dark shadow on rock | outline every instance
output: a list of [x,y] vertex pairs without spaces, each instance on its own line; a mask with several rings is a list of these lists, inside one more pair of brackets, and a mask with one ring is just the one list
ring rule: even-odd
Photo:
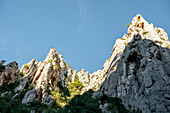
[[[156,43],[158,43],[148,39],[142,39],[141,37],[139,34],[135,35],[131,42],[129,42],[125,48],[124,52],[121,55],[119,61],[114,64],[112,64],[112,67],[109,67],[106,77],[105,81],[101,84],[100,90],[109,96],[114,97],[118,97],[122,99],[124,105],[127,107],[132,106],[129,108],[134,109],[139,109],[143,112],[170,112],[170,107],[169,105],[170,101],[169,97],[170,97],[170,62],[170,49],[166,48],[163,47],[156,44]],[[117,69],[113,71],[111,69],[116,65],[117,65]],[[117,59],[117,55],[116,57],[113,59]]]

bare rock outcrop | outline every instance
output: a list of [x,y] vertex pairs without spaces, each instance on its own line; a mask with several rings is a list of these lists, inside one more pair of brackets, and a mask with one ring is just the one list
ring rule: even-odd
[[2,60],[0,64],[0,86],[2,86],[4,84],[9,84],[13,83],[21,78],[19,77],[21,76],[17,76],[16,72],[18,69],[18,63],[17,65],[16,61],[10,63],[6,65],[4,65],[5,61],[6,60]]
[[51,49],[47,56],[43,62],[39,62],[34,59],[29,62],[28,64],[24,64],[19,72],[25,75],[19,85],[15,88],[15,92],[24,90],[26,87],[30,87],[28,91],[26,93],[22,101],[22,103],[28,103],[37,100],[41,101],[44,103],[49,104],[53,102],[53,99],[51,95],[50,94],[50,90],[54,90],[57,86],[58,81],[62,81],[63,85],[65,85],[64,79],[64,74],[67,74],[67,66],[64,60],[63,59],[62,55],[59,54],[55,49],[51,48]]
[[[105,80],[101,86],[101,91],[109,96],[116,97],[120,97],[123,101],[124,105],[132,109],[140,109],[143,113],[160,112],[170,112],[170,99],[169,101],[170,93],[170,51],[169,46],[170,48],[170,43],[166,34],[163,29],[157,28],[151,24],[150,24],[143,19],[141,15],[137,15],[137,16],[133,18],[132,22],[129,27],[128,31],[128,35],[126,35],[122,38],[117,40],[110,58],[110,63]],[[119,45],[126,45],[120,49]],[[118,49],[116,52],[116,47]]]

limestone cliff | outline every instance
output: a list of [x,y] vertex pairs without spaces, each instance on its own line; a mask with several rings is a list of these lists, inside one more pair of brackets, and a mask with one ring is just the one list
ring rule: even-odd
[[[143,113],[158,112],[170,112],[170,46],[170,42],[168,41],[168,37],[166,33],[163,29],[155,27],[152,23],[150,24],[139,14],[133,18],[131,23],[126,34],[121,38],[116,40],[115,44],[112,51],[111,56],[106,61],[103,66],[103,70],[98,70],[91,74],[83,69],[78,72],[77,70],[73,70],[69,64],[66,64],[62,56],[53,48],[51,48],[47,56],[43,62],[33,59],[28,63],[23,65],[21,69],[17,71],[18,67],[16,61],[4,66],[2,61],[1,65],[0,76],[0,85],[13,83],[16,81],[20,81],[19,85],[14,89],[16,94],[12,97],[14,98],[18,95],[23,91],[27,91],[22,99],[22,103],[26,104],[38,100],[44,103],[50,105],[54,102],[54,98],[50,92],[55,91],[60,85],[64,88],[68,88],[70,84],[74,83],[77,79],[83,84],[81,88],[77,87],[75,91],[81,89],[79,92],[82,94],[92,88],[95,92],[94,95],[101,95],[105,94],[111,97],[118,97],[122,99],[124,105],[129,109],[141,110]],[[107,109],[108,104],[107,103],[103,105],[101,104],[99,108],[104,112],[112,112]],[[61,94],[61,89],[59,89],[59,90]]]
[[123,100],[124,105],[128,106],[133,109],[140,109],[143,113],[158,112],[170,112],[170,104],[169,106],[170,100],[170,60],[170,43],[166,34],[162,28],[156,28],[153,24],[149,24],[143,19],[141,15],[137,15],[137,16],[133,18],[132,22],[129,27],[128,31],[128,35],[126,35],[122,38],[117,40],[115,45],[121,45],[127,45],[122,47],[118,47],[118,52],[114,50],[117,48],[114,46],[112,54],[110,58],[111,62],[107,71],[107,76],[101,87],[101,91],[108,95],[108,96],[119,97]]

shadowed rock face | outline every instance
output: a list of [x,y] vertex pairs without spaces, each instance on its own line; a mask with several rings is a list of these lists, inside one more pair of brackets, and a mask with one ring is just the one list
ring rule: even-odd
[[6,65],[3,65],[5,62],[3,59],[0,64],[0,86],[4,85],[2,84],[8,84],[16,82],[15,81],[20,79],[20,76],[16,76],[16,72],[18,68],[18,65],[15,61],[10,63]]
[[101,92],[102,91],[109,96],[113,96],[114,97],[116,96],[121,98],[126,106],[131,105],[134,110],[138,108],[144,112],[167,112],[170,110],[169,105],[170,89],[169,84],[170,86],[170,75],[169,77],[170,71],[170,50],[157,45],[152,41],[147,39],[143,39],[145,40],[140,40],[132,42],[129,43],[126,47],[119,60],[117,65],[117,69],[109,74],[107,78],[103,83],[101,88]]
[[[10,84],[15,82],[16,80],[20,80],[20,84],[14,89],[16,93],[27,89],[27,91],[23,99],[22,98],[22,103],[26,103],[34,101],[39,100],[44,103],[49,105],[53,102],[53,98],[49,92],[57,87],[57,83],[60,81],[64,87],[67,87],[70,83],[75,81],[76,75],[84,86],[81,93],[85,92],[90,89],[97,91],[95,95],[104,93],[109,96],[116,97],[120,97],[126,107],[131,106],[131,109],[140,109],[143,113],[158,112],[170,112],[170,70],[170,42],[168,41],[168,37],[166,33],[163,29],[155,27],[152,23],[150,24],[139,14],[133,18],[131,23],[126,34],[121,38],[116,40],[115,44],[112,51],[111,56],[106,61],[103,66],[103,69],[90,74],[83,69],[78,72],[76,70],[72,70],[70,66],[66,64],[62,56],[55,49],[51,48],[47,56],[43,62],[36,61],[35,58],[28,63],[23,65],[19,72],[25,75],[21,80],[21,76],[15,76],[18,68],[17,63],[13,62],[5,66],[3,60],[0,64],[2,68],[0,74],[0,85],[6,83]],[[107,106],[103,107],[106,108]]]
[[107,71],[107,76],[101,87],[101,91],[110,96],[115,97],[120,97],[123,101],[123,102],[126,107],[131,106],[132,109],[139,109],[143,111],[148,113],[153,112],[170,112],[170,104],[169,106],[170,101],[169,96],[170,98],[170,57],[170,43],[166,34],[163,29],[157,28],[151,24],[145,21],[140,15],[136,15],[138,16],[134,17],[128,29],[128,35],[124,35],[123,38],[117,40],[115,45],[128,45],[124,48],[118,47],[120,52],[118,57],[117,52],[114,47],[112,54],[110,58],[110,66]]

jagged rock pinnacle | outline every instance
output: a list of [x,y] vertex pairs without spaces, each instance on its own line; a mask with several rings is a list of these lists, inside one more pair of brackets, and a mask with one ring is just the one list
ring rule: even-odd
[[159,41],[163,40],[164,41],[168,41],[168,37],[166,32],[161,28],[159,28],[155,27],[152,23],[150,24],[139,14],[136,15],[138,16],[135,16],[132,20],[131,24],[129,26],[127,34],[128,34],[128,41],[132,41],[131,40],[133,37],[133,35],[140,34],[142,37],[143,38],[149,39],[155,41]]

